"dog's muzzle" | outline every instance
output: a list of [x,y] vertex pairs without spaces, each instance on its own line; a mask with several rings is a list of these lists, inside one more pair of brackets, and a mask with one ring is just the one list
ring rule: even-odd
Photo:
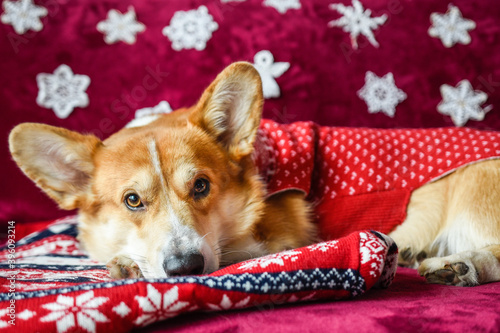
[[205,262],[204,258],[202,254],[198,252],[190,252],[190,253],[179,255],[173,255],[165,259],[163,263],[163,267],[168,277],[176,276],[193,275],[198,275],[203,274],[205,266]]

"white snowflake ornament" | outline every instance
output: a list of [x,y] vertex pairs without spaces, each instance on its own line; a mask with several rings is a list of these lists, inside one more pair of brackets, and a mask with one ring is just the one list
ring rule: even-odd
[[430,17],[432,24],[427,33],[432,37],[440,38],[445,47],[449,48],[458,43],[466,45],[472,41],[468,31],[473,29],[477,26],[474,21],[468,19],[464,19],[461,12],[457,7],[450,4],[448,7],[448,11],[444,14],[432,13]]
[[149,107],[136,110],[135,117],[135,118],[139,118],[151,115],[154,115],[168,113],[172,112],[172,109],[170,105],[167,101],[162,101],[154,107]]
[[290,9],[299,9],[301,8],[301,4],[299,0],[265,0],[263,4],[264,6],[271,7],[275,8],[279,13],[283,14]]
[[379,77],[369,70],[365,76],[365,85],[358,92],[358,96],[364,100],[367,104],[369,113],[383,112],[390,117],[394,117],[395,113],[395,109],[398,104],[406,99],[407,95],[395,85],[394,78],[392,73],[387,73],[384,77]]
[[104,34],[104,39],[107,44],[111,44],[122,41],[128,44],[134,44],[136,41],[136,34],[144,31],[146,26],[136,20],[136,14],[134,9],[131,5],[126,13],[123,14],[116,10],[112,9],[108,12],[106,20],[100,21],[97,25],[97,30]]
[[11,24],[17,34],[23,34],[29,30],[38,31],[42,30],[43,25],[40,19],[48,14],[48,11],[45,7],[34,5],[32,0],[22,0],[18,1],[3,1],[2,7],[4,11],[0,18],[2,23],[7,24]]
[[337,11],[344,16],[336,20],[333,20],[328,23],[328,27],[342,27],[343,31],[350,33],[351,43],[354,49],[358,49],[358,44],[357,39],[360,34],[365,36],[374,47],[378,47],[379,45],[374,36],[373,31],[386,22],[387,18],[386,14],[376,17],[371,18],[371,10],[367,9],[365,10],[359,0],[352,0],[352,7],[341,4],[331,4],[329,8]]
[[212,37],[212,33],[218,29],[218,24],[215,22],[205,6],[201,6],[196,9],[188,11],[177,11],[172,18],[169,25],[162,30],[163,35],[167,37],[171,40],[173,49],[177,51],[184,49],[195,49],[200,51],[205,49],[207,41]]
[[481,109],[481,106],[488,98],[487,94],[481,91],[474,91],[469,80],[462,80],[454,87],[444,84],[439,88],[443,99],[437,106],[437,110],[442,114],[450,116],[453,122],[457,126],[463,126],[470,119],[480,121],[484,119],[486,113],[492,109],[491,105]]
[[265,99],[271,98],[275,98],[280,97],[280,89],[275,79],[275,78],[280,77],[283,73],[289,69],[291,63],[285,62],[274,62],[274,57],[271,52],[267,50],[264,50],[257,53],[254,57],[254,66],[259,73],[262,81],[263,94]]
[[88,96],[85,92],[90,83],[90,78],[85,75],[75,75],[69,66],[63,64],[56,69],[53,74],[42,73],[38,74],[36,78],[39,91],[36,101],[39,106],[52,109],[58,118],[64,119],[68,117],[75,107],[84,107],[88,106],[89,102]]
[[136,110],[135,117],[133,120],[128,123],[125,127],[128,128],[138,127],[146,125],[156,120],[163,114],[169,113],[173,111],[170,105],[167,101],[161,101],[159,104],[153,107],[144,108]]

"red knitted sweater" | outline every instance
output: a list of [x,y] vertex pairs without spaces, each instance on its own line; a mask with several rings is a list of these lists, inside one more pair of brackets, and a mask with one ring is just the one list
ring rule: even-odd
[[281,191],[293,189],[303,191],[315,206],[315,212],[322,236],[329,239],[342,237],[356,230],[372,229],[385,233],[390,232],[405,219],[407,206],[411,192],[422,185],[444,176],[462,166],[475,162],[500,157],[500,133],[462,128],[413,129],[380,129],[321,127],[311,122],[301,122],[285,125],[268,120],[263,120],[259,129],[255,157],[256,163],[267,184],[268,196]]

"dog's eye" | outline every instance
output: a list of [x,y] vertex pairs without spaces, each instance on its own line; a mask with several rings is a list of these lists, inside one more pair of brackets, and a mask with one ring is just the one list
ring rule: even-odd
[[127,195],[124,200],[127,207],[132,210],[136,210],[144,206],[140,198],[137,194],[132,193]]
[[209,181],[203,178],[200,178],[195,181],[193,189],[193,194],[195,199],[199,199],[204,197],[208,195],[210,189],[210,185]]

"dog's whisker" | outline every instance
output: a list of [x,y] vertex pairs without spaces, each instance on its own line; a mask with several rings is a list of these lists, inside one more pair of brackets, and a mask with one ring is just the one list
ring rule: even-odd
[[242,253],[247,254],[251,257],[249,258],[253,258],[253,256],[251,252],[243,250],[233,250],[235,251],[231,251],[223,252],[222,254],[223,256],[226,255],[237,253]]
[[208,232],[202,237],[201,237],[200,241],[201,241],[207,236],[213,232]]
[[226,238],[222,238],[218,240],[217,244],[220,246],[223,246],[220,244],[224,244],[222,243],[228,240],[231,240],[231,238],[227,237]]

